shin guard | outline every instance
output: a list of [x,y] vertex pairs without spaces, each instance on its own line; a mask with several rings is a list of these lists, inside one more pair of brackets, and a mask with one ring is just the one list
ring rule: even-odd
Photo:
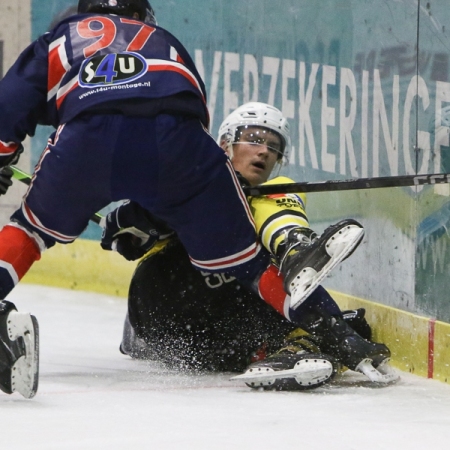
[[39,260],[41,256],[41,250],[36,240],[32,237],[31,233],[27,232],[18,226],[9,224],[4,227],[0,232],[0,299],[4,299],[14,287],[27,272],[35,261]]
[[283,285],[283,279],[278,269],[275,265],[271,264],[263,273],[260,278],[258,284],[258,289],[260,297],[282,315],[289,319],[289,314],[290,296],[285,291]]

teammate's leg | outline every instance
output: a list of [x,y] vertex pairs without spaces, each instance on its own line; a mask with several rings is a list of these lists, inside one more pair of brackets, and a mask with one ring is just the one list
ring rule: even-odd
[[39,236],[17,223],[13,222],[5,226],[0,233],[0,299],[4,299],[25,274],[34,262],[40,259],[41,253],[45,248],[45,244]]
[[[1,299],[4,299],[35,261],[39,259],[42,251],[53,246],[55,242],[66,243],[72,242],[85,228],[92,214],[109,202],[107,189],[101,189],[107,184],[103,182],[109,171],[98,135],[98,127],[104,126],[100,121],[92,122],[81,119],[60,128],[52,137],[36,168],[31,185],[23,200],[21,207],[13,214],[11,223],[5,226],[0,232],[0,285]],[[27,398],[35,394],[38,382],[38,330],[36,318],[26,313],[19,313],[10,302],[0,301],[0,386],[6,393],[19,392]],[[91,137],[84,127],[86,121],[93,126]],[[76,138],[81,134],[86,137],[86,141],[81,142]]]

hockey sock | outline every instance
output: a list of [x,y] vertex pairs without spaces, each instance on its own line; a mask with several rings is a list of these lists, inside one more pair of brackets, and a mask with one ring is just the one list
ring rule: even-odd
[[258,282],[258,289],[260,297],[270,305],[277,311],[284,316],[289,319],[289,314],[286,308],[288,308],[290,303],[290,297],[285,291],[283,285],[283,278],[278,269],[275,265],[271,264],[262,274]]
[[14,287],[27,272],[35,261],[39,260],[41,256],[41,252],[39,246],[34,238],[28,233],[19,227],[11,225],[6,225],[0,232],[0,299],[4,299]]
[[342,316],[342,313],[339,307],[335,301],[327,291],[320,285],[309,295],[309,296],[304,302],[304,303],[297,308],[296,311],[301,312],[305,312],[309,310],[314,310],[319,309],[325,311],[329,314],[333,316]]
[[338,305],[326,290],[321,286],[317,287],[303,303],[295,309],[290,308],[290,297],[285,291],[283,285],[283,278],[276,266],[270,265],[267,269],[261,276],[258,284],[259,294],[266,303],[270,304],[272,307],[289,320],[301,327],[304,321],[305,316],[312,311],[318,308],[325,311],[329,314],[335,316],[341,316],[342,314]]

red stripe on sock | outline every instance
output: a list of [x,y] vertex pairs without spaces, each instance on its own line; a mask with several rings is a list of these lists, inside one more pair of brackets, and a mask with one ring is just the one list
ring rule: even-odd
[[428,323],[428,378],[433,378],[434,374],[434,348],[435,328],[435,324],[436,320],[434,319],[430,319]]
[[4,261],[12,265],[19,279],[20,280],[26,273],[34,262],[40,259],[41,255],[40,250],[36,242],[24,231],[16,227],[6,225],[0,232],[0,260]]
[[258,286],[261,297],[281,314],[284,316],[284,304],[287,296],[283,286],[283,280],[279,272],[278,268],[273,265],[270,265],[260,278]]

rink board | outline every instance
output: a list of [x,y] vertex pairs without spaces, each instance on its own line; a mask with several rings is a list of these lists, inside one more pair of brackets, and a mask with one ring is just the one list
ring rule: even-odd
[[[436,379],[447,383],[450,378],[450,370],[448,362],[450,358],[450,324],[431,319],[373,302],[332,291],[334,297],[343,309],[362,307],[366,308],[366,316],[374,331],[374,339],[387,344],[392,352],[392,363],[400,369],[421,376]],[[59,245],[43,254],[42,259],[34,265],[23,281],[28,283],[42,284],[76,290],[82,290],[127,297],[128,288],[136,263],[126,261],[116,253],[102,250],[98,242],[80,239],[69,245]]]
[[372,326],[374,333],[374,340],[385,343],[391,349],[393,365],[400,369],[417,375],[442,381],[448,383],[450,379],[450,368],[449,364],[450,350],[450,324],[417,315],[398,309],[333,291],[330,291],[343,310],[361,307],[366,308],[366,318]]
[[40,261],[36,262],[24,278],[24,282],[36,284],[43,284],[56,287],[102,293],[110,295],[115,295],[126,298],[128,294],[128,288],[136,263],[127,261],[117,253],[103,250],[97,241],[79,239],[73,243],[65,245],[56,244],[53,248],[44,252]]

